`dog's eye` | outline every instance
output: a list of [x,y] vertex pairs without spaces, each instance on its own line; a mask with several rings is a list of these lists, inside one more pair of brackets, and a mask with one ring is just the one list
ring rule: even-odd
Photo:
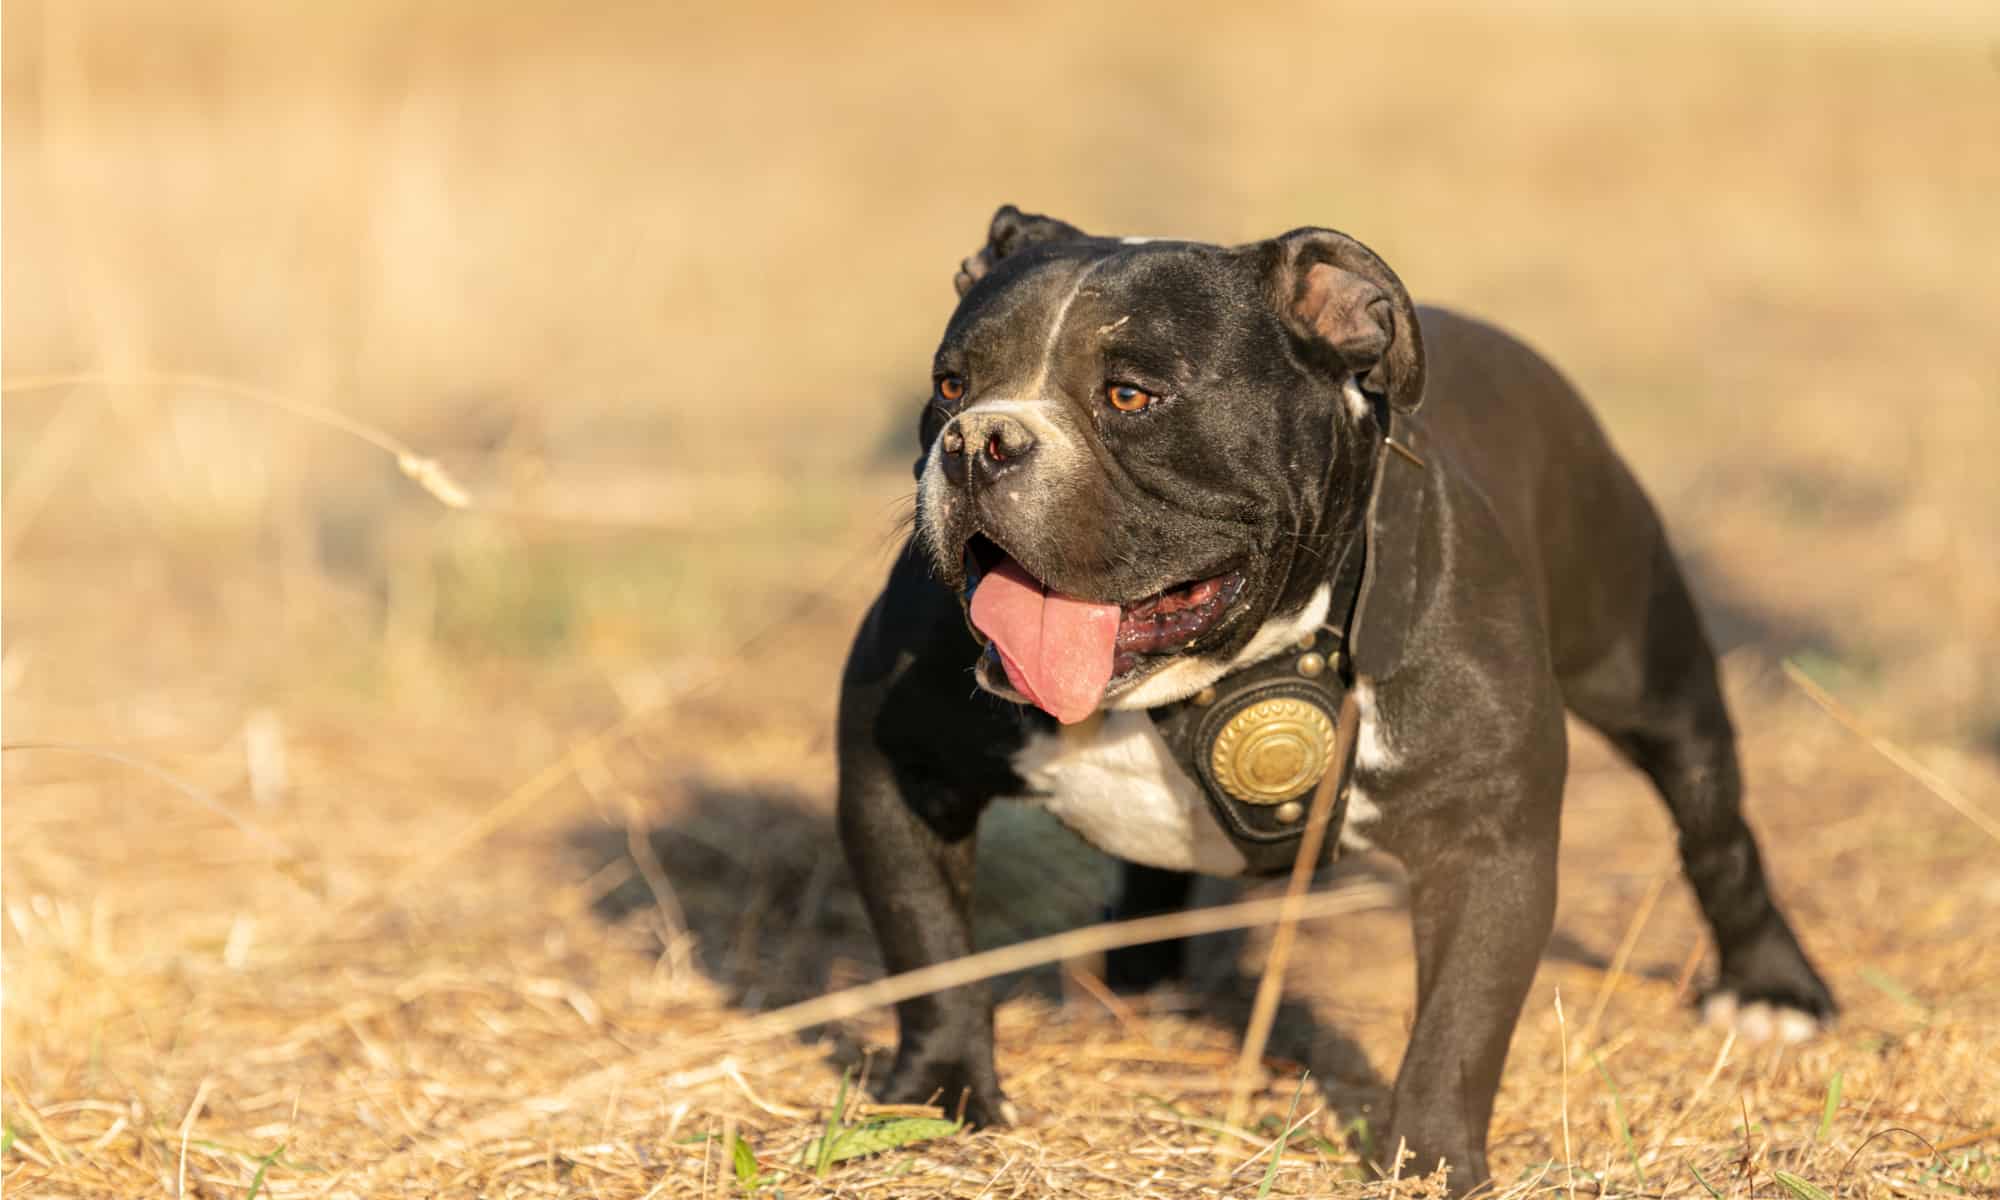
[[935,382],[937,397],[948,403],[954,403],[963,398],[966,392],[966,385],[963,379],[956,375],[946,374],[938,377]]
[[1158,401],[1159,397],[1127,384],[1112,383],[1106,385],[1105,394],[1107,402],[1116,410],[1126,413],[1136,413],[1144,410]]

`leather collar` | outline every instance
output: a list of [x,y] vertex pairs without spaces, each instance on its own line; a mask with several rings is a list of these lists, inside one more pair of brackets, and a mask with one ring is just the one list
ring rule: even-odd
[[1322,852],[1322,862],[1336,857],[1351,784],[1354,740],[1335,737],[1344,697],[1360,681],[1387,678],[1400,665],[1418,594],[1418,545],[1426,496],[1427,452],[1422,433],[1407,414],[1386,413],[1386,434],[1376,452],[1364,533],[1344,546],[1330,583],[1332,595],[1325,623],[1273,657],[1230,673],[1194,697],[1148,711],[1183,769],[1200,783],[1219,824],[1245,858],[1250,875],[1290,871],[1306,826],[1306,812],[1314,788],[1328,771],[1339,771],[1339,786]]

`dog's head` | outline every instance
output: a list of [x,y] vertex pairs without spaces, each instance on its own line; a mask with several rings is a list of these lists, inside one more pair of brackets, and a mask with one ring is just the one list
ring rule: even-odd
[[933,394],[922,415],[917,528],[938,576],[963,597],[973,626],[988,643],[976,674],[983,687],[1074,722],[1098,708],[1148,708],[1192,695],[1240,662],[1272,653],[1323,618],[1333,554],[1359,531],[1383,405],[1410,411],[1422,400],[1424,361],[1416,315],[1403,285],[1376,255],[1344,234],[1312,227],[1241,247],[1091,237],[1064,222],[1001,208],[983,248],[963,263],[956,280],[961,299],[933,360]]

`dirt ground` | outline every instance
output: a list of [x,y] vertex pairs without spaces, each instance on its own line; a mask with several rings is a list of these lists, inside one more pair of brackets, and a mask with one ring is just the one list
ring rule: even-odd
[[[1803,1047],[1752,1046],[1697,1024],[1690,1004],[1710,963],[1656,803],[1590,734],[1574,738],[1558,926],[1516,1037],[1491,1136],[1495,1178],[1510,1193],[1757,1197],[2000,1195],[2000,337],[2000,57],[1990,10],[1935,4],[1370,6],[645,9],[638,6],[159,3],[8,3],[4,31],[4,855],[4,1185],[9,1196],[1191,1196],[1432,1194],[1421,1163],[1384,1182],[1362,1171],[1411,1015],[1412,966],[1393,862],[1350,859],[1325,886],[1383,885],[1390,906],[1308,925],[1249,1121],[1227,1126],[1228,1083],[1267,936],[1211,938],[1187,987],[1127,1003],[1102,999],[1088,957],[1008,977],[999,1063],[1025,1121],[820,1165],[809,1151],[848,1079],[865,1081],[894,1035],[880,1010],[776,1037],[751,1018],[882,974],[831,828],[831,708],[845,642],[893,554],[931,346],[950,308],[950,275],[1003,201],[1107,232],[1244,240],[1315,222],[1347,229],[1380,249],[1420,296],[1498,318],[1547,351],[1582,386],[1661,504],[1723,646],[1757,826],[1781,897],[1844,1007],[1835,1029]],[[982,941],[995,945],[1094,921],[1111,866],[1021,809],[982,832]]]

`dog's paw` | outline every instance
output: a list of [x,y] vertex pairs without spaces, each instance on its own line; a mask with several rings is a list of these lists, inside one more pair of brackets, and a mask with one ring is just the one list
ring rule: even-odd
[[887,1104],[929,1104],[939,1106],[947,1118],[961,1119],[972,1128],[1004,1127],[1019,1123],[1019,1109],[1006,1097],[990,1074],[955,1063],[932,1063],[920,1069],[898,1069],[881,1085],[873,1089],[878,1099]]
[[1802,953],[1791,933],[1781,922],[1774,922],[1759,935],[1724,950],[1719,978],[1700,1001],[1703,1018],[1709,1025],[1734,1029],[1740,1037],[1753,1042],[1797,1043],[1810,1039],[1831,1026],[1837,1008],[1829,989]]
[[1783,1002],[1764,999],[1745,1000],[1734,990],[1717,990],[1705,997],[1701,1006],[1702,1020],[1710,1026],[1722,1029],[1734,1029],[1739,1037],[1753,1043],[1777,1042],[1785,1044],[1801,1043],[1820,1035],[1830,1024],[1830,1016],[1821,1016]]

